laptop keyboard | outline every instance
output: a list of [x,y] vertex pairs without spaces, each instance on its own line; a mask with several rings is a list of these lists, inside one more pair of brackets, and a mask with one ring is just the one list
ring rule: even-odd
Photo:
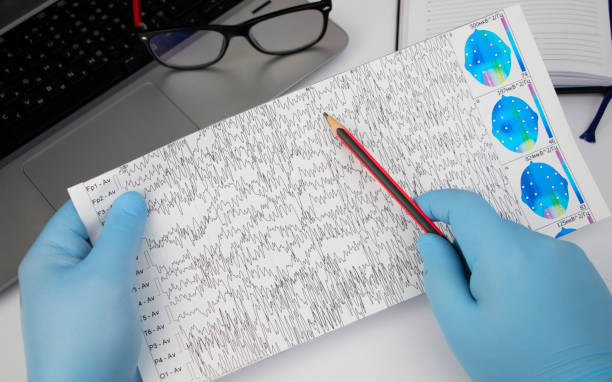
[[[4,158],[79,108],[153,60],[137,37],[132,21],[131,0],[60,0],[4,34],[0,36],[0,159]],[[142,20],[152,29],[212,21],[242,0],[144,0]]]

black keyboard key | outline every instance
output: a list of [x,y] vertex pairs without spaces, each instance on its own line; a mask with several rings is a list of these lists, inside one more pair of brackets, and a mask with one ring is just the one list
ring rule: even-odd
[[25,72],[26,71],[24,67],[20,65],[16,66],[14,66],[7,62],[7,66],[1,67],[0,70],[0,80],[8,81]]
[[21,57],[22,61],[25,65],[30,67],[38,65],[46,56],[46,54],[40,51],[33,50],[33,51],[28,52]]
[[129,74],[135,71],[140,68],[151,60],[147,52],[137,51],[137,52],[129,54],[123,57],[120,61],[124,68]]
[[99,41],[98,40],[93,38],[93,35],[92,37],[88,37],[83,40],[83,45],[85,49],[90,50],[98,45]]
[[123,34],[128,32],[133,29],[126,23],[124,22],[120,22],[122,23],[115,24],[115,27],[119,33]]
[[93,14],[89,14],[86,19],[87,23],[87,25],[96,27],[100,22],[97,15],[95,13]]
[[190,25],[196,25],[202,22],[202,17],[196,10],[190,12],[182,18],[181,23],[181,24],[189,26]]
[[7,62],[11,62],[19,59],[21,51],[22,50],[17,47],[13,46],[4,50],[3,55],[3,61],[6,60]]
[[26,75],[18,79],[16,82],[17,87],[23,92],[26,92],[31,89],[43,83],[44,80],[43,80],[42,76],[35,74],[31,74],[33,75]]
[[67,49],[62,52],[61,51],[60,57],[63,62],[69,66],[77,61],[80,57],[74,52],[71,50]]
[[4,86],[4,85],[0,87],[0,105],[5,105],[9,103],[13,100],[20,96],[22,94],[20,91],[13,87],[9,86]]
[[38,21],[39,22],[43,20],[47,17],[47,15],[46,11],[42,11],[40,12],[34,16],[34,19]]
[[[89,70],[93,72],[96,71],[105,65],[108,61],[105,56],[101,55],[97,57],[97,56],[94,55],[89,57],[85,60],[85,64]],[[102,53],[101,51],[98,52]]]
[[105,25],[110,20],[110,16],[106,13],[104,13],[99,16],[101,21],[100,25]]
[[57,49],[59,44],[55,41],[52,39],[48,38],[43,42],[42,47],[47,50],[47,51]]
[[41,72],[44,76],[49,77],[60,71],[62,71],[65,67],[63,63],[62,63],[58,60],[54,59],[50,59],[45,62],[46,63],[41,64],[40,68]]
[[56,43],[63,44],[65,40],[63,35],[61,32],[57,31],[56,32],[52,34],[51,39],[55,41]]
[[44,97],[40,94],[36,92],[31,93],[27,94],[21,98],[20,102],[22,108],[26,113],[31,112],[43,106],[46,101]]
[[108,45],[107,46],[106,48],[109,56],[111,59],[115,59],[121,56],[121,50],[119,49],[119,45],[120,43],[116,42],[118,43],[112,43]]
[[70,68],[65,74],[66,79],[71,83],[75,83],[86,77],[88,73],[88,71],[80,66],[75,66],[71,68]]
[[43,32],[43,33],[45,36],[45,37],[53,39],[53,36],[54,34],[59,32],[61,28],[61,27],[52,24],[48,24]]
[[122,58],[121,62],[124,67],[127,70],[131,72],[132,71],[136,68],[138,64],[138,60],[136,55],[134,54],[130,54]]
[[168,14],[172,17],[177,18],[182,16],[186,13],[193,7],[196,5],[196,1],[190,0],[175,0],[169,5],[168,10]]
[[[117,52],[117,55],[112,54],[115,57],[123,56],[127,53],[131,53],[135,51],[136,49],[134,48],[138,48],[137,44],[131,43],[133,42],[123,41],[115,41],[110,44],[109,43],[108,49],[109,53],[112,52]],[[141,45],[143,44],[139,43],[137,43]]]
[[206,2],[205,3],[201,9],[204,16],[212,18],[215,18],[218,12],[219,2],[214,0],[210,0]]
[[120,30],[113,24],[109,23],[99,27],[101,31],[107,38],[107,39],[114,40],[115,37],[119,34]]
[[35,46],[39,43],[43,36],[42,35],[39,28],[34,26],[31,30],[22,35],[22,40],[25,44],[29,44],[30,45]]
[[[83,20],[77,19],[73,22],[72,26],[76,29],[75,30],[80,28],[85,25],[85,22]],[[80,36],[76,35],[72,37],[76,39],[80,39],[84,36]]]
[[69,8],[73,10],[78,10],[76,9],[80,8],[80,2],[78,1],[71,1],[69,5]]
[[54,25],[59,25],[61,20],[62,16],[59,12],[54,12],[49,18],[49,22],[53,24]]
[[40,86],[40,90],[48,100],[49,99],[56,96],[62,93],[67,90],[68,85],[63,81],[59,80],[55,80]]
[[80,34],[84,36],[88,36],[90,33],[90,28],[88,25],[84,25],[78,28],[77,27],[76,33]]
[[2,61],[9,63],[13,62],[15,58],[15,56],[13,52],[9,50],[5,50],[0,52],[1,58],[2,56]]
[[17,65],[12,67],[13,73],[17,76],[21,76],[28,72],[26,67],[23,65]]
[[73,43],[70,48],[72,52],[76,58],[76,60],[79,60],[85,58],[87,54],[86,50],[78,43]]
[[100,49],[99,49],[95,51],[94,50],[93,55],[96,59],[97,60],[103,64],[101,66],[108,64],[110,61],[109,57],[107,56],[105,52]]
[[106,6],[106,8],[107,12],[112,13],[116,12],[119,7],[117,7],[117,4],[113,2],[107,2],[105,6]]
[[96,29],[97,30],[92,31],[91,36],[92,38],[95,42],[95,46],[100,46],[105,47],[108,42],[108,36],[105,34],[100,30]]
[[18,109],[14,102],[7,108],[3,110],[0,110],[0,125],[3,129],[7,129],[22,121],[24,117],[23,113]]

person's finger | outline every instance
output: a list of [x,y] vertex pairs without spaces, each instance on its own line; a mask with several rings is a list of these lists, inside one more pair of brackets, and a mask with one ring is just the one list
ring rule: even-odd
[[416,198],[416,202],[425,214],[435,221],[441,221],[450,225],[459,246],[471,269],[478,255],[490,253],[492,244],[498,244],[504,241],[502,225],[503,221],[496,212],[481,196],[472,192],[453,189],[428,192]]
[[465,316],[473,309],[475,302],[470,292],[469,287],[460,258],[454,248],[448,241],[436,234],[423,234],[418,241],[418,248],[424,263],[423,278],[426,292],[432,308],[439,320],[447,317],[451,320],[458,315]]
[[135,261],[141,242],[146,220],[146,206],[143,196],[135,192],[127,192],[115,200],[113,204],[99,238],[90,255],[86,260],[102,272],[109,272],[114,275],[123,276],[134,272]]
[[47,224],[33,245],[27,256],[35,257],[42,256],[49,258],[55,256],[63,260],[67,255],[77,260],[80,260],[87,256],[91,250],[91,245],[88,240],[88,235],[84,226],[77,213],[72,201],[68,201],[56,212]]

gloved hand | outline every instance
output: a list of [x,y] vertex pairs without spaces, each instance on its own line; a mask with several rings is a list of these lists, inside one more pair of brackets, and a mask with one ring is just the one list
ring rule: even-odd
[[88,235],[72,203],[68,202],[54,215],[33,245],[19,267],[22,327],[29,381],[78,382],[139,381],[140,377],[137,366],[141,343],[140,327],[136,299],[132,291],[136,257],[141,241],[146,218],[146,208],[143,197],[137,193],[131,192],[123,195],[114,202],[101,236],[93,249],[88,240]]
[[479,196],[470,192],[455,190],[442,190],[423,194],[416,201],[424,212],[434,220],[450,224],[458,248],[463,254],[472,276],[466,276],[456,249],[449,242],[434,234],[421,235],[418,244],[424,263],[424,283],[431,307],[450,346],[466,371],[474,381],[612,381],[612,296],[596,270],[579,247],[574,244],[533,232],[522,226],[503,219]]

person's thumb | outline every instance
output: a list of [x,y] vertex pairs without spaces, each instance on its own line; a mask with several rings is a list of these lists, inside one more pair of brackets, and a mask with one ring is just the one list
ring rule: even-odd
[[469,290],[469,286],[460,258],[452,244],[438,234],[423,234],[418,241],[418,247],[424,263],[423,278],[426,292],[432,309],[442,327],[447,322],[452,322],[458,315],[465,316],[474,308],[475,302]]
[[102,272],[107,272],[120,277],[133,275],[135,268],[135,261],[139,250],[146,221],[146,205],[143,196],[136,192],[127,192],[116,199],[113,204],[98,240],[86,261],[94,264],[95,268]]

